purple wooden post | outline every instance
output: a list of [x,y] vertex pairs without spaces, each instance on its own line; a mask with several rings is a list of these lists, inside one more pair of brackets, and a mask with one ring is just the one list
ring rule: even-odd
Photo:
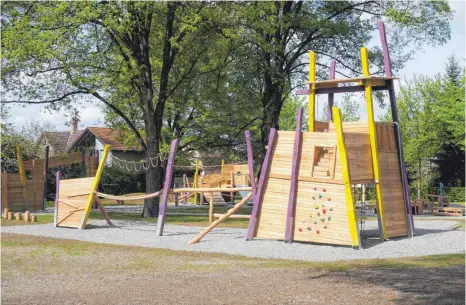
[[286,223],[285,234],[285,242],[291,243],[293,239],[293,230],[295,214],[296,200],[298,182],[299,168],[299,161],[301,148],[302,120],[302,109],[303,108],[299,107],[297,112],[296,119],[296,130],[294,143],[292,165],[289,199],[288,204]]
[[[332,109],[334,102],[334,95],[333,93],[329,93],[328,96],[328,107],[327,118],[327,122],[332,122],[333,120],[333,116]],[[330,79],[335,79],[335,74],[336,62],[334,59],[331,63],[330,70]]]
[[253,208],[250,219],[247,236],[247,240],[252,240],[254,236],[256,228],[257,217],[262,198],[264,187],[265,182],[268,177],[269,169],[271,163],[272,155],[276,141],[277,137],[277,131],[273,127],[270,131],[268,142],[268,148],[262,165],[262,169],[257,189],[253,204]]
[[[409,191],[409,187],[406,170],[404,159],[404,155],[402,145],[401,133],[399,125],[399,120],[395,93],[393,84],[393,80],[390,79],[388,89],[391,109],[392,115],[392,119],[395,124],[395,137],[400,159],[400,169],[402,180],[402,184],[404,192],[405,206],[407,210],[408,217],[407,218],[409,230],[408,231],[411,238],[414,234],[414,223],[411,204]],[[379,20],[378,23],[380,37],[383,51],[384,61],[384,65],[385,73],[387,77],[392,77],[392,74],[388,46],[386,36],[385,27],[383,21]]]
[[254,163],[253,154],[252,143],[250,133],[248,130],[245,133],[247,149],[248,161],[248,166],[252,190],[253,196],[252,194],[253,202],[256,192],[256,184],[254,174]]
[[172,140],[170,153],[167,165],[164,186],[163,191],[162,198],[160,202],[159,213],[157,223],[157,228],[156,233],[158,236],[162,236],[163,232],[166,215],[166,210],[168,199],[173,173],[174,161],[178,145],[180,141],[179,139]]
[[59,190],[61,175],[61,171],[57,171],[56,174],[56,188],[55,201],[54,218],[54,225],[56,228],[57,224],[58,208],[59,194]]

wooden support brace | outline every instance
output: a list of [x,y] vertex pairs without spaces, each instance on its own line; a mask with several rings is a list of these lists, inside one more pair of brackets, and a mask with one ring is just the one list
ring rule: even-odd
[[238,203],[233,206],[228,212],[218,219],[213,222],[206,228],[195,237],[195,238],[188,242],[188,244],[194,244],[198,242],[215,227],[227,219],[237,211],[247,202],[252,195],[252,192],[249,192],[246,197],[245,197]]
[[108,225],[113,226],[113,225],[108,214],[103,205],[99,197],[97,196],[95,196],[95,201],[96,201],[98,206],[106,221]]
[[252,240],[255,235],[256,231],[256,225],[257,219],[261,205],[262,198],[265,187],[265,184],[268,179],[269,172],[272,159],[272,153],[275,148],[275,144],[277,139],[277,131],[273,127],[270,131],[268,142],[268,148],[263,162],[261,175],[259,180],[259,184],[257,188],[256,196],[254,197],[253,208],[251,215],[250,221],[248,227],[247,240]]

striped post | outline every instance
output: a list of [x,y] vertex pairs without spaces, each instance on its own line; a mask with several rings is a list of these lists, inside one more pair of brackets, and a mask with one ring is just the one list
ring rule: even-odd
[[159,213],[157,222],[157,226],[156,233],[158,236],[162,236],[166,217],[166,209],[168,202],[168,197],[170,189],[173,176],[173,171],[175,158],[177,149],[180,141],[179,139],[172,140],[170,153],[166,169],[166,174],[161,203],[160,201]]
[[256,229],[257,217],[259,209],[261,204],[262,196],[264,191],[264,187],[269,171],[272,158],[272,152],[273,152],[277,137],[277,131],[273,127],[270,131],[268,143],[268,148],[263,162],[262,169],[259,181],[259,184],[257,188],[256,195],[253,202],[253,209],[251,215],[250,221],[248,227],[247,240],[252,240],[255,234]]
[[303,108],[299,107],[297,112],[296,119],[296,130],[294,142],[293,153],[292,166],[289,197],[287,212],[285,234],[284,241],[290,243],[292,242],[293,238],[293,232],[295,213],[298,182],[299,168],[300,158],[302,143],[302,109]]

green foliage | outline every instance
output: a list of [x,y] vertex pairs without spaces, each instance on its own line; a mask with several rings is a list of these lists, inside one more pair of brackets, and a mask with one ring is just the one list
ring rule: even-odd
[[[441,182],[448,186],[464,186],[464,160],[465,136],[464,117],[465,102],[464,98],[465,94],[464,87],[466,81],[463,73],[456,86],[450,75],[439,75],[433,78],[417,77],[412,81],[402,85],[398,99],[398,107],[406,162],[411,180],[416,180],[419,190],[425,183],[436,182]],[[437,165],[432,167],[432,163]]]
[[44,132],[54,131],[54,128],[49,122],[37,121],[33,119],[25,124],[22,128],[18,130],[11,124],[7,122],[8,117],[4,116],[3,121],[1,143],[2,150],[1,153],[2,166],[1,171],[16,172],[18,171],[16,146],[20,144],[23,160],[28,160],[44,158],[44,153],[43,146],[38,142],[40,135]]
[[117,195],[141,192],[145,192],[145,182],[143,174],[138,174],[123,172],[119,170],[112,167],[106,167],[102,174],[101,184],[103,185],[104,189],[103,191],[110,194]]
[[303,107],[303,116],[302,120],[303,126],[303,131],[308,129],[308,102],[303,102],[303,98],[290,96],[285,101],[283,107],[281,111],[279,125],[281,130],[292,131],[296,130],[296,117],[297,111],[299,107]]
[[337,102],[336,104],[335,102],[335,106],[339,107],[341,111],[341,115],[343,123],[344,122],[349,122],[358,121],[362,118],[361,117],[359,113],[359,103],[358,101],[353,99],[354,96],[350,94],[343,94],[343,99],[340,107]]

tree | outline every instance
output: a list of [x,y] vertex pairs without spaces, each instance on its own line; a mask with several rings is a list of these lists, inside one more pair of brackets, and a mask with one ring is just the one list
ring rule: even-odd
[[[465,77],[460,75],[457,87],[448,73],[448,68],[444,76],[439,75],[433,78],[417,77],[412,81],[406,83],[401,86],[398,101],[400,124],[406,161],[411,179],[417,182],[418,197],[420,197],[422,187],[430,183],[442,183],[447,186],[464,186],[464,161],[465,157],[464,148],[465,129],[464,124],[465,90],[464,92]],[[437,164],[433,169],[430,163]]]
[[[330,59],[336,60],[340,69],[339,74],[346,75],[361,75],[360,58],[360,47],[368,43],[376,26],[375,20],[384,16],[392,30],[393,35],[390,40],[392,66],[395,71],[402,67],[404,63],[412,57],[415,48],[419,48],[424,44],[434,45],[444,43],[450,38],[449,21],[452,15],[450,8],[446,1],[439,2],[359,1],[315,1],[309,2],[276,1],[272,2],[247,2],[238,4],[239,20],[245,28],[245,47],[249,49],[250,58],[254,61],[249,65],[256,69],[255,81],[261,85],[259,93],[262,109],[261,136],[262,147],[265,147],[270,128],[279,129],[279,117],[285,100],[294,87],[303,80],[305,63],[302,56],[312,49],[319,57],[319,75],[326,75],[329,68],[324,62]],[[371,48],[370,59],[378,69],[372,69],[374,75],[382,72],[383,61],[381,48]]]
[[[98,2],[2,2],[2,30],[3,68],[2,85],[9,90],[2,97],[2,103],[46,104],[53,108],[80,101],[80,97],[87,96],[102,103],[132,131],[133,138],[144,151],[147,158],[157,158],[157,166],[148,170],[146,174],[146,192],[154,192],[162,188],[162,162],[160,158],[165,110],[170,99],[184,83],[195,76],[200,60],[209,58],[213,42],[218,44],[225,39],[214,25],[216,18],[223,19],[217,12],[215,3],[197,2],[115,2],[102,1]],[[144,215],[152,217],[158,213],[158,201],[152,198],[144,203]]]

